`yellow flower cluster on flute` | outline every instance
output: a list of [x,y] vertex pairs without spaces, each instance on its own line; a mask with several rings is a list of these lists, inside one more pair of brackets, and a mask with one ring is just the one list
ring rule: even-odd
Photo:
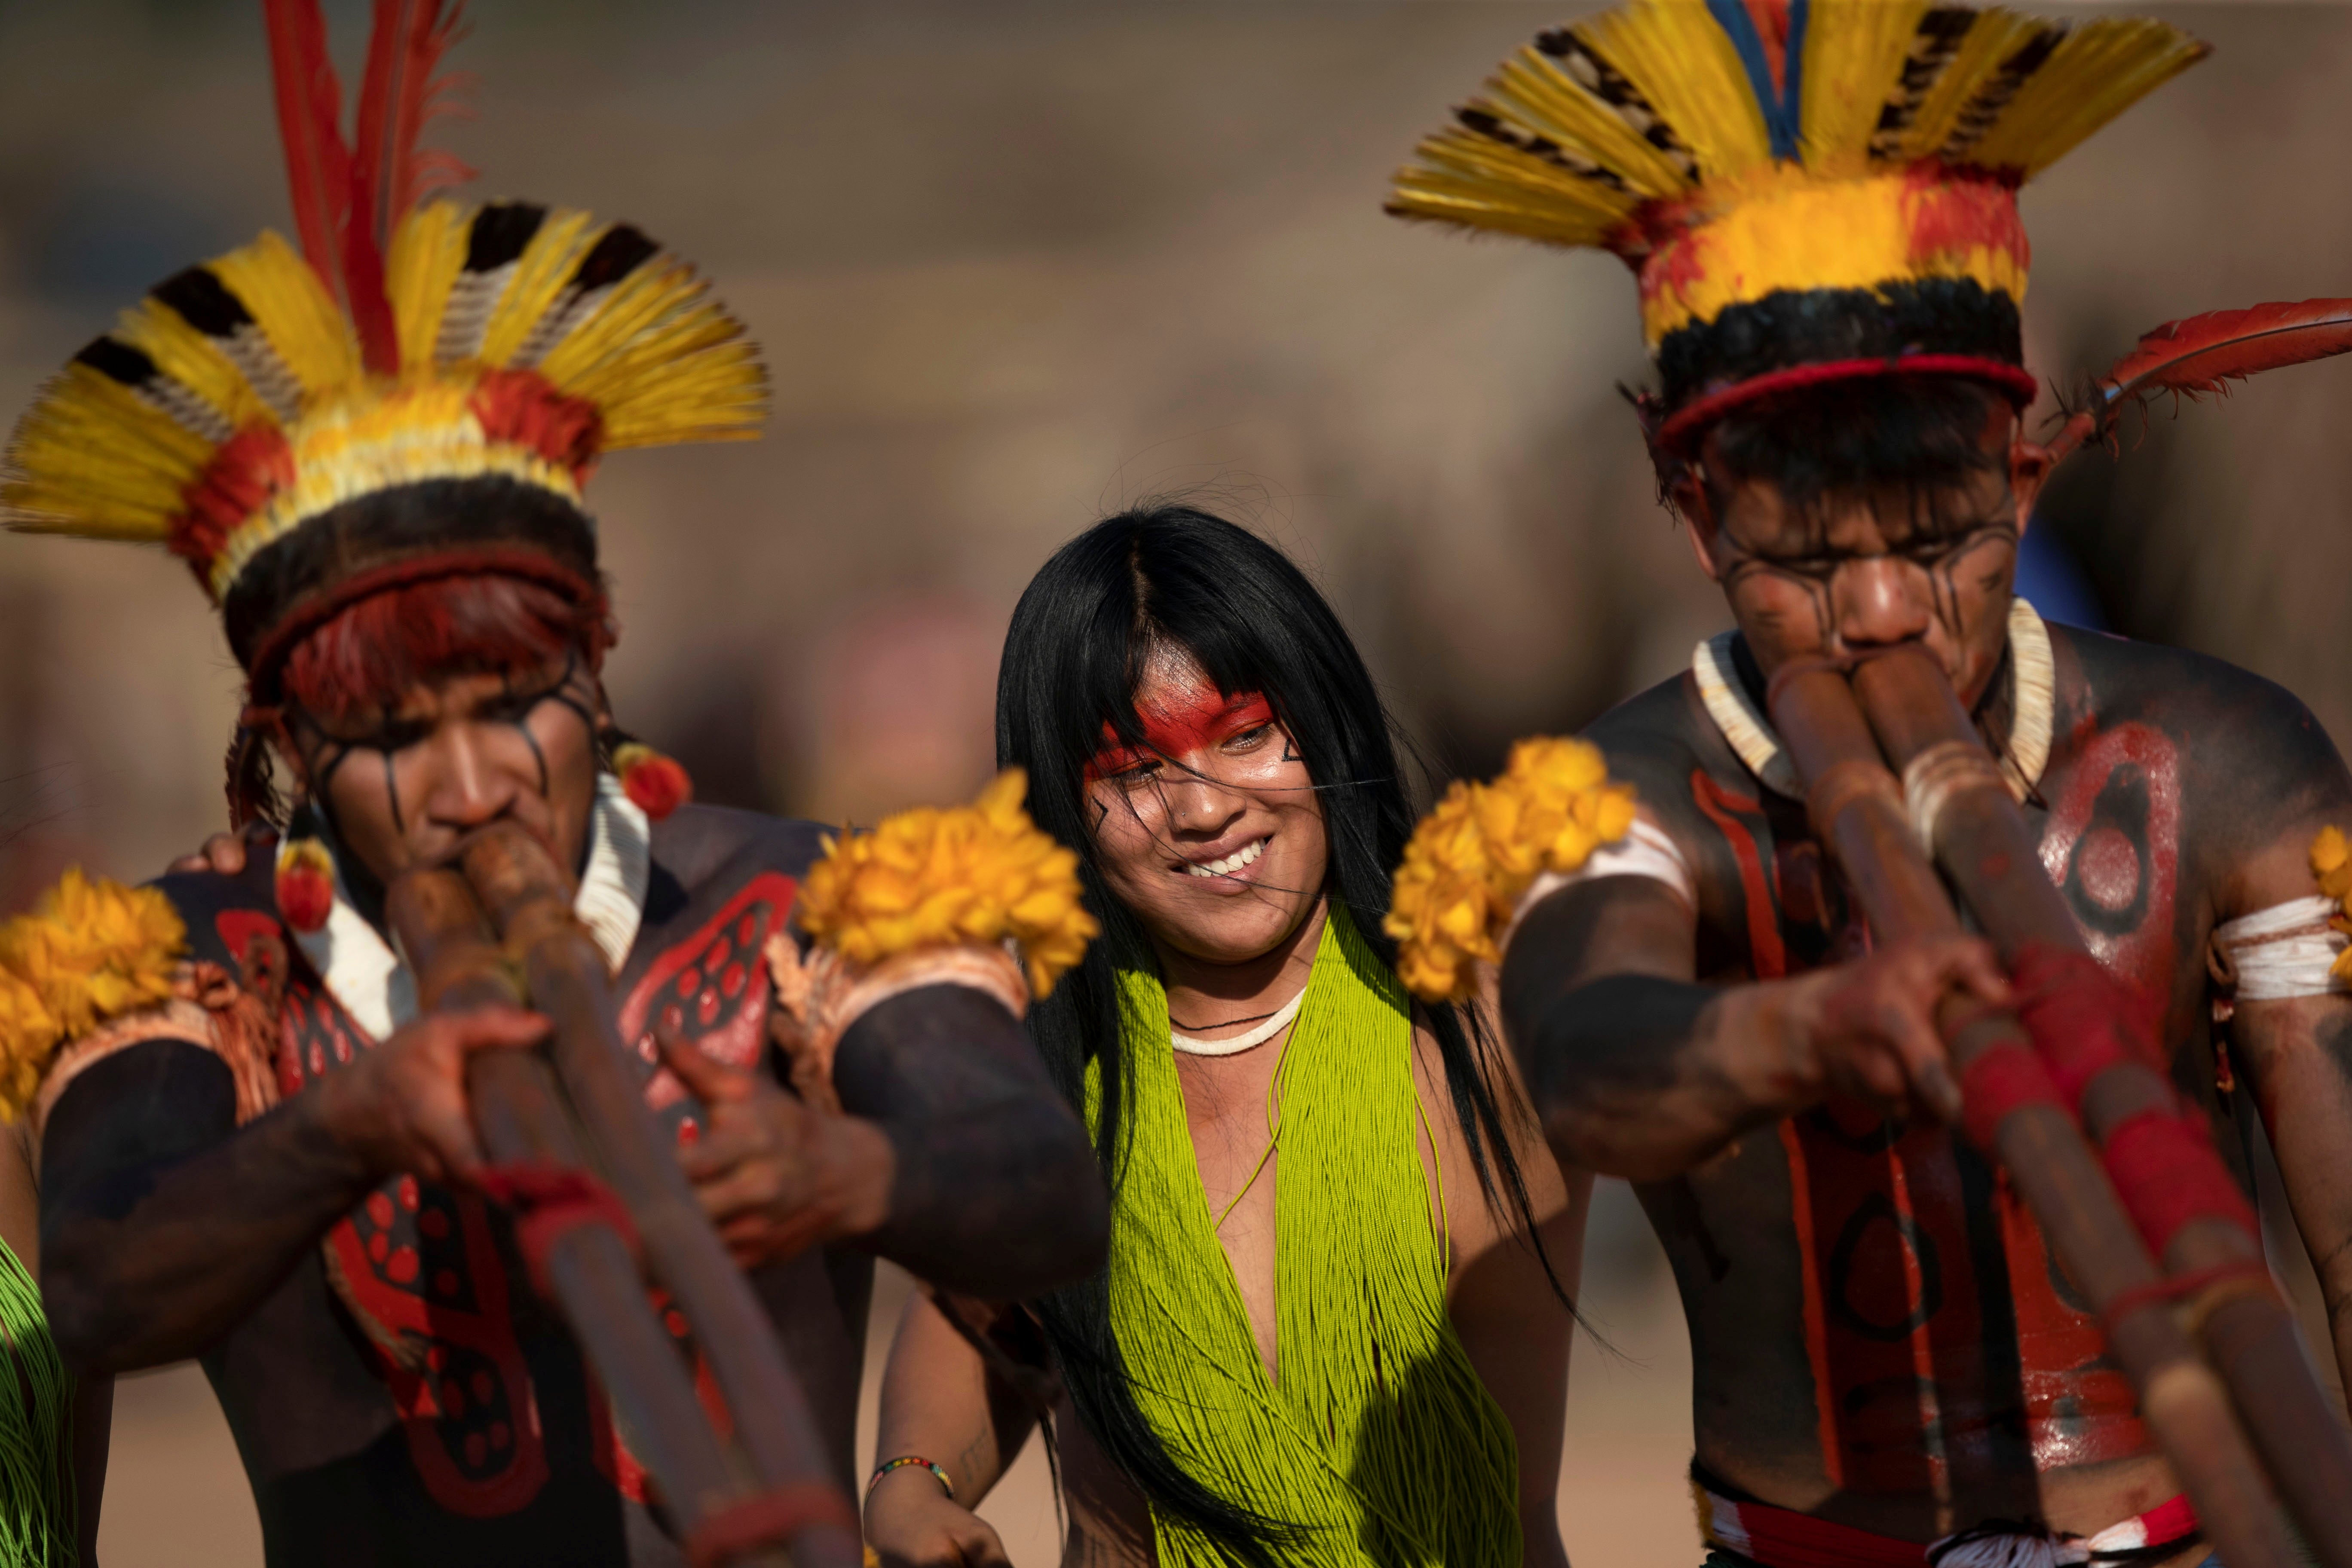
[[1400,942],[1399,973],[1409,989],[1426,1001],[1466,1001],[1476,990],[1475,963],[1500,962],[1499,943],[1527,888],[1544,871],[1566,875],[1580,868],[1595,848],[1625,837],[1634,819],[1633,786],[1610,781],[1602,753],[1588,742],[1537,737],[1516,744],[1505,773],[1489,784],[1457,781],[1416,829],[1394,880],[1391,909],[1383,929]]
[[[2309,849],[2309,862],[2323,894],[2337,902],[2339,911],[2329,922],[2337,930],[2352,936],[2352,847],[2343,832],[2332,825],[2320,830]],[[2352,981],[2352,947],[2336,956],[2330,972],[2337,979]]]
[[0,923],[0,1119],[14,1121],[32,1100],[57,1049],[110,1018],[169,1000],[173,973],[186,946],[185,926],[162,892],[86,877],[77,868],[68,870],[34,912]]
[[1003,771],[968,807],[912,809],[887,818],[871,832],[834,840],[805,879],[798,922],[819,944],[862,966],[919,949],[1013,940],[1020,947],[1034,997],[1046,997],[1058,976],[1078,963],[1099,927],[1082,905],[1076,856],[1035,826],[1023,806],[1026,782],[1023,769]]

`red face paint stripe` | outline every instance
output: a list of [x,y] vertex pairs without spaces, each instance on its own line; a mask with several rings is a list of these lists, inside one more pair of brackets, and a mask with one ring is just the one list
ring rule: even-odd
[[1251,690],[1228,697],[1210,687],[1194,688],[1194,700],[1180,705],[1139,706],[1135,713],[1143,729],[1143,745],[1124,745],[1109,722],[1102,726],[1106,745],[1087,764],[1085,776],[1090,781],[1117,774],[1155,758],[1176,760],[1275,721],[1276,715],[1262,693]]

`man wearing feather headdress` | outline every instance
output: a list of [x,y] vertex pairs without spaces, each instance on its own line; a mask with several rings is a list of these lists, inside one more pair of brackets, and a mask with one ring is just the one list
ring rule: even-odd
[[[2019,312],[2028,265],[2017,187],[2205,50],[2168,26],[2115,17],[2066,25],[1917,0],[1637,0],[1535,40],[1399,175],[1392,213],[1615,252],[1633,268],[1660,386],[1639,405],[1664,489],[1738,625],[1697,646],[1688,673],[1627,701],[1590,731],[1640,801],[1628,833],[1574,876],[1537,879],[1480,941],[1432,899],[1399,900],[1437,991],[1477,956],[1500,958],[1506,1013],[1553,1144],[1563,1159],[1633,1180],[1673,1264],[1693,1339],[1698,1518],[1716,1562],[1785,1567],[2196,1561],[2200,1528],[2095,1317],[2004,1176],[1957,1127],[1963,1100],[1934,1020],[1954,994],[2029,1007],[2052,993],[1973,937],[1874,943],[1808,817],[1806,793],[1768,712],[1775,672],[1924,645],[1992,752],[2090,955],[2065,983],[2155,1042],[2201,1149],[2208,1123],[2243,1186],[2242,1118],[2260,1106],[2352,1365],[2352,1184],[2336,1152],[2352,1113],[2352,1021],[2305,851],[2316,829],[2352,812],[2352,780],[2324,733],[2289,693],[2209,658],[2050,626],[2012,592],[2017,542],[2054,454],[2026,438]],[[1443,886],[1446,841],[1433,830],[1399,885]],[[2230,1052],[2213,1026],[2233,998],[2208,981],[2209,938],[2236,985]],[[2195,1203],[2242,1215],[2244,1200],[2218,1173]]]
[[[511,1008],[418,1016],[417,980],[387,935],[385,889],[404,870],[446,862],[477,828],[519,825],[578,879],[573,910],[604,959],[644,1099],[758,1293],[807,1393],[831,1466],[846,1483],[873,1252],[983,1297],[1026,1295],[1098,1266],[1107,1216],[1086,1135],[1045,1080],[1015,1019],[1088,934],[1070,858],[1028,826],[1010,775],[971,809],[911,815],[873,841],[924,868],[887,889],[920,930],[893,935],[871,917],[872,856],[803,825],[689,805],[683,773],[615,731],[598,673],[613,633],[583,481],[609,449],[751,436],[763,415],[763,376],[751,344],[688,268],[632,226],[522,204],[416,203],[431,162],[409,150],[455,7],[383,0],[352,145],[345,146],[314,0],[268,5],[302,252],[274,236],[173,277],[73,360],[18,426],[0,500],[17,529],[160,542],[187,561],[219,608],[249,694],[230,763],[233,816],[281,823],[283,847],[134,889],[71,876],[43,909],[0,930],[0,1094],[39,1142],[46,1304],[67,1363],[105,1373],[200,1356],[240,1444],[272,1563],[717,1564],[850,1512],[830,1487],[765,1494],[719,1536],[668,1534],[710,1500],[655,1498],[579,1347],[512,1259],[542,1252],[486,1194],[529,1189],[485,1164],[466,1100],[467,1055],[535,1044],[548,1021]],[[794,1008],[793,1089],[780,1089],[771,1025]],[[837,948],[805,968],[788,916]],[[279,811],[272,762],[291,775],[294,809]],[[701,1353],[675,1310],[681,1370]]]

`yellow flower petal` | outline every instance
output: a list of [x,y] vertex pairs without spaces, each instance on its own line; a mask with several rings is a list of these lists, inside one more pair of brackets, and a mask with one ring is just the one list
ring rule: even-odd
[[1012,937],[1021,945],[1034,993],[1043,997],[1059,974],[1079,961],[1098,928],[1083,907],[1076,855],[1035,828],[1022,805],[1027,785],[1020,769],[1007,769],[989,784],[971,805],[946,810],[918,808],[887,818],[872,832],[835,844],[803,880],[799,921],[818,942],[865,965],[902,952],[965,943],[993,943]]

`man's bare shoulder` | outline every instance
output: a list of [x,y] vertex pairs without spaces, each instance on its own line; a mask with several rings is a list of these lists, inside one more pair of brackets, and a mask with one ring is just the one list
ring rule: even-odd
[[656,863],[667,868],[685,887],[698,887],[737,868],[757,867],[798,879],[821,854],[827,835],[839,832],[814,822],[779,817],[754,811],[696,804],[683,806],[652,826],[651,847]]
[[1735,796],[1756,797],[1760,788],[1707,713],[1693,676],[1686,670],[1623,700],[1594,721],[1583,733],[1605,753],[1612,775],[1633,784],[1643,811],[1680,842],[1708,841],[1715,836],[1695,798],[1695,779],[1702,773]]
[[1612,774],[1632,780],[1643,791],[1645,800],[1671,783],[1674,795],[1685,794],[1688,775],[1693,767],[1712,766],[1729,755],[1700,702],[1692,676],[1685,670],[1624,700],[1595,720],[1582,733],[1606,753]]
[[2126,726],[2138,725],[2169,739],[2181,756],[2180,773],[2192,805],[2210,805],[2200,816],[2220,816],[2343,794],[2345,769],[2336,747],[2317,718],[2285,687],[2220,658],[2186,649],[2053,624],[2050,628],[2058,670],[2053,767],[2058,769]]
[[2099,718],[2122,717],[2126,710],[2189,714],[2200,719],[2230,719],[2263,723],[2284,717],[2309,718],[2301,702],[2283,686],[2221,658],[2190,649],[2054,623],[2045,623],[2061,668],[2058,696],[2062,707],[2087,701]]

